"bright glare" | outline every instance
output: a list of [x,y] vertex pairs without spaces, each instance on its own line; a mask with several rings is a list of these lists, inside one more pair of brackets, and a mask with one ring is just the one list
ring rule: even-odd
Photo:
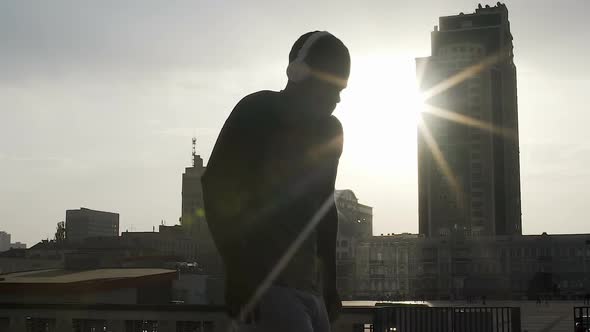
[[343,123],[345,134],[345,150],[343,156],[345,162],[352,163],[363,162],[361,171],[370,174],[376,170],[381,171],[374,176],[384,176],[383,172],[393,173],[408,170],[415,173],[416,155],[417,121],[422,105],[416,82],[414,59],[410,57],[378,56],[354,57],[348,88],[342,92],[341,101],[336,114]]

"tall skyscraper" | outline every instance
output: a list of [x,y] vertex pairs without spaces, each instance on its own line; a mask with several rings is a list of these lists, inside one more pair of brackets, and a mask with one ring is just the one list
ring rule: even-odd
[[418,134],[419,214],[419,232],[427,236],[444,236],[456,232],[471,235],[500,235],[521,234],[521,212],[516,71],[513,61],[513,45],[506,5],[499,3],[493,7],[479,5],[475,13],[441,17],[431,34],[431,57],[416,59],[418,77],[426,104]]
[[201,182],[201,177],[204,173],[206,168],[204,167],[203,160],[196,152],[196,139],[193,137],[192,163],[192,167],[185,168],[185,171],[182,176],[182,204],[181,225],[191,232],[197,231],[201,224],[205,223],[204,214],[204,209],[203,196]]
[[192,138],[192,151],[193,163],[192,167],[186,167],[182,177],[182,213],[180,221],[182,226],[192,237],[195,241],[196,255],[197,263],[201,264],[208,273],[218,274],[222,272],[221,260],[211,235],[205,216],[201,178],[204,173],[206,168],[200,155],[196,154],[196,139]]

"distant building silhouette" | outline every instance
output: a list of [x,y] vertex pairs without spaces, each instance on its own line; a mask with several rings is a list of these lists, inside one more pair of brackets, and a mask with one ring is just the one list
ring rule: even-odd
[[119,214],[117,213],[98,211],[85,208],[81,208],[76,210],[66,210],[66,240],[69,242],[80,242],[90,237],[119,237]]
[[27,244],[26,243],[22,243],[18,241],[17,242],[11,243],[10,246],[11,249],[25,249],[27,248]]
[[207,273],[219,274],[223,272],[221,257],[220,257],[210,233],[206,220],[204,208],[201,178],[206,169],[202,157],[196,153],[196,139],[192,138],[192,153],[193,163],[192,167],[186,167],[182,177],[182,215],[180,221],[184,229],[191,235],[195,242],[196,257],[197,263],[202,264]]
[[358,199],[352,190],[337,190],[335,193],[335,201],[338,211],[338,230],[336,243],[337,285],[341,298],[346,299],[352,298],[356,292],[357,276],[356,256],[357,252],[358,244],[369,239],[372,235],[372,207],[359,203]]
[[0,252],[9,250],[10,249],[11,241],[11,236],[9,233],[2,231],[0,231]]
[[419,241],[417,234],[402,233],[404,234],[390,234],[370,237],[359,243],[356,249],[356,265],[357,269],[355,293],[354,297],[360,299],[391,299],[395,300],[414,299],[419,295],[415,291],[417,276],[416,269],[417,265],[416,254],[416,248]]
[[153,231],[147,232],[121,232],[121,242],[127,244],[144,248],[151,248],[156,250],[161,254],[175,256],[179,260],[187,262],[192,262],[196,261],[196,243],[192,237],[179,225],[170,226],[160,225],[157,232]]
[[460,233],[455,233],[448,237],[426,237],[415,234],[403,234],[374,236],[359,243],[356,249],[355,263],[357,270],[357,281],[354,297],[358,299],[415,299],[422,297],[429,299],[453,300],[478,299],[483,295],[490,299],[534,299],[538,296],[555,299],[580,299],[590,287],[590,234],[529,235],[468,237]]
[[499,2],[497,6],[476,9],[475,13],[440,17],[439,24],[431,34],[431,56],[417,59],[417,73],[426,96],[427,110],[422,114],[423,126],[418,133],[419,203],[419,233],[428,236],[443,236],[453,232],[482,235],[502,235],[521,234],[521,212],[516,71],[513,61],[513,47],[507,7]]

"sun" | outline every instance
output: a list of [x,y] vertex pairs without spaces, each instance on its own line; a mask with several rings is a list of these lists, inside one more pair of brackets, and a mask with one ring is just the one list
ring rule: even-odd
[[414,59],[410,57],[380,56],[368,56],[353,58],[351,74],[348,86],[342,93],[341,101],[336,114],[342,122],[345,130],[345,157],[361,157],[370,162],[367,166],[373,169],[380,168],[391,168],[392,165],[413,167],[416,162],[416,150],[417,122],[423,104],[419,94],[416,79]]

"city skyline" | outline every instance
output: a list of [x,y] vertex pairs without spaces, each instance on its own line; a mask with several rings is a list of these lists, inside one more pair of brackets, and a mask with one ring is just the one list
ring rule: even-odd
[[[6,74],[0,82],[3,139],[0,143],[0,190],[2,230],[29,244],[54,235],[56,223],[65,219],[65,210],[82,206],[121,214],[121,229],[149,230],[163,219],[172,226],[181,215],[181,173],[190,163],[190,137],[197,135],[197,151],[207,160],[223,120],[241,95],[260,89],[282,90],[289,45],[303,32],[325,27],[349,45],[353,59],[350,84],[336,113],[344,124],[345,142],[337,189],[352,189],[361,201],[374,207],[374,233],[418,232],[416,132],[414,112],[399,113],[413,106],[411,96],[415,94],[414,58],[429,55],[430,33],[439,16],[473,12],[478,2],[456,1],[444,4],[414,5],[404,8],[394,3],[375,3],[373,7],[343,9],[324,17],[334,9],[326,5],[304,10],[302,22],[288,22],[281,32],[269,32],[259,26],[237,31],[249,24],[237,4],[199,7],[162,8],[152,4],[123,8],[107,3],[101,8],[84,9],[64,2],[30,8],[25,5],[1,5],[1,34],[10,34],[0,66]],[[534,6],[506,0],[510,13],[511,29],[515,39],[515,60],[518,70],[518,95],[520,116],[523,229],[525,234],[586,232],[584,200],[588,193],[590,175],[586,169],[588,145],[584,139],[584,91],[589,87],[588,68],[582,64],[588,47],[581,44],[588,34],[582,21],[568,18],[586,12],[587,3],[572,0],[568,6],[552,9],[546,1]],[[268,24],[280,26],[280,14],[288,8],[283,5],[266,3]],[[373,22],[354,20],[356,11],[363,9],[373,16]],[[214,34],[197,34],[209,25],[213,27]],[[68,23],[79,23],[79,31],[68,30]],[[544,18],[550,14],[553,20],[550,28]],[[225,18],[212,23],[206,16]],[[135,28],[117,33],[129,24]],[[563,31],[576,30],[575,36]]]

